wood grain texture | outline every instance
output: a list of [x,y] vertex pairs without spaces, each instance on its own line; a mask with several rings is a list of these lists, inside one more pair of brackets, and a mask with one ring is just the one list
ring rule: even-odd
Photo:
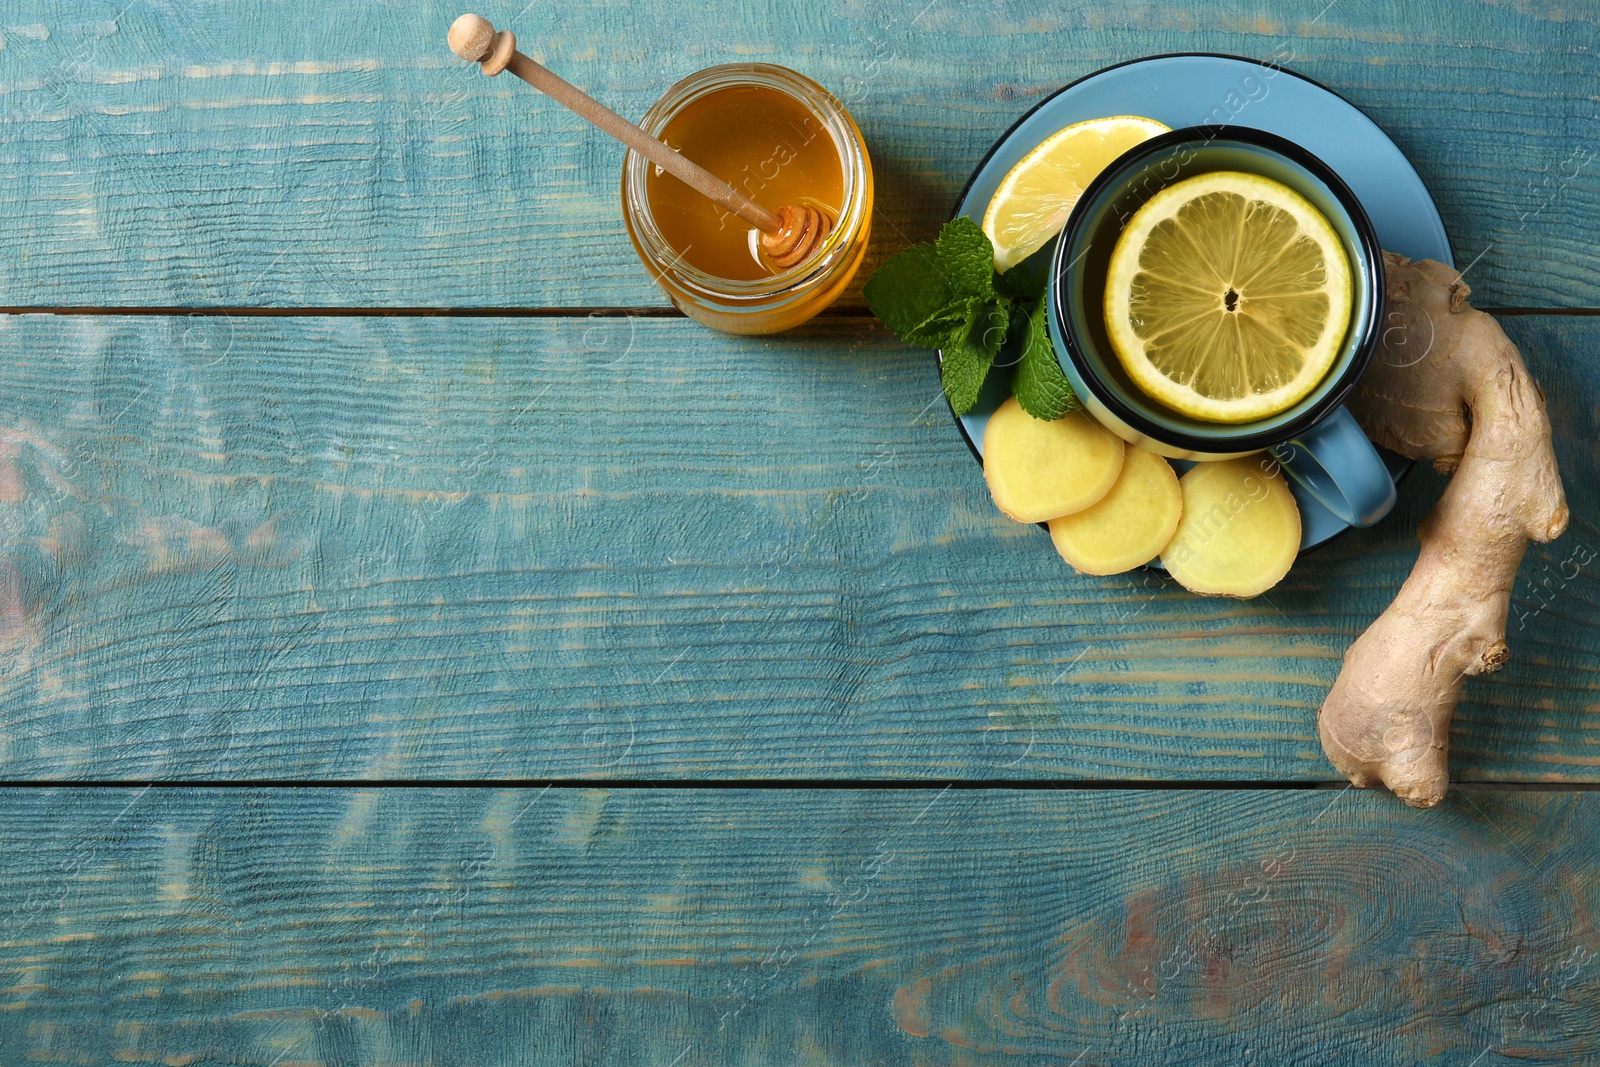
[[943,1065],[1312,1063],[1361,1066],[1586,1064],[1600,1054],[1600,796],[1454,791],[1442,809],[1422,815],[1363,792],[520,791],[130,790],[0,793],[0,1055],[7,1063],[345,1065],[629,1063],[662,1067],[740,1063]]
[[[1153,577],[1077,578],[1054,554],[1045,531],[1000,517],[942,402],[930,355],[903,347],[865,321],[828,323],[776,341],[725,338],[680,320],[191,319],[0,317],[0,775],[16,778],[800,777],[804,776],[1329,779],[1313,717],[1348,642],[1387,604],[1417,553],[1412,530],[1442,485],[1430,471],[1412,475],[1395,516],[1304,558],[1283,585],[1254,602],[1196,598]],[[1568,536],[1531,554],[1514,595],[1511,666],[1469,686],[1454,731],[1454,770],[1464,778],[1594,782],[1600,759],[1599,505],[1597,491],[1600,320],[1532,317],[1506,323],[1548,392],[1574,516]]]
[[[626,242],[618,204],[621,149],[511,79],[485,80],[446,51],[444,31],[461,8],[440,3],[282,2],[221,11],[156,0],[13,0],[0,23],[0,305],[479,305],[526,306],[665,305]],[[698,68],[741,59],[779,62],[811,74],[847,101],[875,156],[879,195],[871,263],[936,230],[976,162],[1019,115],[1058,87],[1107,65],[1163,51],[1217,51],[1282,62],[1347,96],[1390,133],[1428,181],[1482,305],[1600,306],[1600,276],[1589,238],[1600,218],[1597,15],[1590,4],[1445,0],[1278,3],[1218,0],[1198,9],[1156,3],[1036,5],[1029,0],[992,0],[979,10],[955,3],[774,0],[717,7],[654,0],[632,5],[494,5],[483,13],[514,28],[530,55],[634,119],[672,82]]]

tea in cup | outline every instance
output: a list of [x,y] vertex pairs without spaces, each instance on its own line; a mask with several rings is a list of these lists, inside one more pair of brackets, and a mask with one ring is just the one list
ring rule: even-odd
[[[1396,490],[1388,469],[1343,403],[1374,355],[1384,308],[1383,254],[1360,201],[1325,163],[1282,137],[1249,128],[1205,125],[1156,136],[1124,154],[1086,189],[1056,247],[1049,288],[1049,323],[1061,367],[1089,413],[1121,438],[1171,458],[1216,461],[1268,450],[1292,479],[1349,526],[1372,525],[1392,508]],[[1208,232],[1229,243],[1229,254],[1209,255]]]

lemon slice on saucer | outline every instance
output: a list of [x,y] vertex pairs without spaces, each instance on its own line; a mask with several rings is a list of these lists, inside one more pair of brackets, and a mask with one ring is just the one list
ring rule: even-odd
[[1139,390],[1172,410],[1196,419],[1226,423],[1252,422],[1288,409],[1316,389],[1337,359],[1349,326],[1352,302],[1351,267],[1342,243],[1326,218],[1297,192],[1273,180],[1246,172],[1217,171],[1186,179],[1156,193],[1132,216],[1112,252],[1103,303],[1108,337],[1121,364]]
[[1158,121],[1135,116],[1115,116],[1076,123],[1055,133],[1014,166],[1003,179],[985,211],[982,228],[994,246],[996,270],[1004,272],[1040,248],[1061,231],[1082,192],[1104,168],[1130,148],[1169,129]]

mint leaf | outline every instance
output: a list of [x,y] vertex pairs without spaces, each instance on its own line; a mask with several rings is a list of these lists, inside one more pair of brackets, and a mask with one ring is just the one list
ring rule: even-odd
[[1009,300],[1003,303],[977,304],[972,316],[949,334],[941,347],[940,364],[942,386],[955,414],[962,415],[972,408],[982,388],[996,356],[1006,337],[1009,319]]
[[1002,294],[1020,300],[1033,301],[1044,294],[1049,274],[1048,268],[1029,268],[1022,264],[1018,264],[1003,273],[996,273],[994,281],[995,289]]
[[927,341],[912,339],[909,334],[940,316],[957,297],[939,263],[934,244],[919,244],[904,249],[879,266],[864,288],[864,294],[871,310],[889,329],[908,341],[930,347]]
[[1049,334],[1047,302],[1042,296],[1034,306],[1029,316],[1022,355],[1013,383],[1013,391],[1021,406],[1033,417],[1044,420],[1054,420],[1078,409],[1081,405],[1061,369]]
[[953,333],[940,352],[940,373],[943,390],[955,414],[961,416],[972,408],[981,390],[993,361],[993,354],[971,343],[970,335],[965,332]]
[[972,409],[1005,338],[1025,327],[1027,334],[1012,388],[1022,406],[1038,419],[1056,419],[1080,406],[1056,360],[1046,324],[1044,293],[1048,271],[1018,267],[1003,275],[994,272],[992,244],[976,223],[963,215],[945,224],[935,242],[909,246],[882,264],[863,288],[870,309],[889,329],[908,342],[940,351],[941,385],[957,416]]
[[979,225],[966,216],[959,216],[943,226],[935,242],[938,265],[943,270],[951,288],[959,295],[993,300],[995,294],[994,250],[990,241]]
[[871,310],[888,328],[907,341],[927,347],[941,347],[958,324],[971,321],[978,304],[995,299],[992,245],[977,224],[964,216],[945,224],[935,242],[910,246],[880,265],[863,290]]
[[1008,298],[1001,297],[995,302],[982,306],[974,317],[972,329],[973,342],[985,351],[992,360],[1004,343],[1009,332],[1012,303]]
[[970,297],[955,300],[942,308],[926,321],[901,334],[904,340],[924,347],[941,348],[958,326],[970,327],[983,303],[980,299]]

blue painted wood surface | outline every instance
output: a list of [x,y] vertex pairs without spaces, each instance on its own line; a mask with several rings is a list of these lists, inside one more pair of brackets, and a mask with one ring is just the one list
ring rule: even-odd
[[1600,1031],[1600,796],[1454,791],[1441,809],[1420,815],[1383,796],[1351,790],[1199,792],[406,790],[124,790],[0,793],[0,1057],[5,1063],[330,1065],[809,1064],[945,1065],[1313,1063],[1357,1067],[1560,1065],[1590,1062]]
[[[1389,602],[1417,554],[1413,529],[1443,484],[1429,471],[1413,476],[1393,517],[1304,558],[1284,584],[1256,601],[1198,598],[1152,576],[1078,577],[1058,559],[1043,531],[1000,516],[943,405],[931,359],[860,321],[836,321],[772,341],[725,338],[682,320],[203,319],[30,317],[0,329],[0,412],[13,497],[3,555],[8,614],[0,776],[14,778],[809,777],[813,776],[1332,779],[1315,737],[1315,711],[1349,641]],[[1549,392],[1574,518],[1569,536],[1534,551],[1516,592],[1510,667],[1469,685],[1455,732],[1455,773],[1468,779],[1594,781],[1600,752],[1597,545],[1597,320],[1524,316],[1507,322]]]
[[[224,1064],[1153,1064],[1157,1063],[1562,1064],[1597,1060],[1596,795],[1471,788],[1426,814],[1359,791],[1271,787],[1333,779],[1314,738],[1314,711],[1347,643],[1390,598],[1416,553],[1411,531],[1442,483],[1419,471],[1392,518],[1303,560],[1285,585],[1254,603],[1205,601],[1143,579],[1071,576],[1038,530],[999,518],[943,407],[930,359],[847,314],[771,341],[724,339],[678,319],[589,317],[590,307],[663,308],[621,236],[614,148],[517,83],[483,81],[445,54],[443,4],[200,5],[159,0],[9,0],[0,11],[0,306],[506,306],[579,309],[553,319],[0,316],[0,780],[98,779],[142,784],[0,790],[0,1062]],[[648,3],[484,9],[560,72],[635,116],[676,76],[726,59],[770,59],[808,71],[844,96],[872,143],[881,192],[871,262],[933,232],[988,144],[1036,100],[1102,65],[1158,51],[1214,50],[1287,63],[1351,98],[1397,139],[1433,189],[1480,304],[1595,308],[1597,16],[1589,3],[1315,3],[1300,11],[1243,0],[1194,7],[933,3],[699,7]],[[1513,596],[1511,666],[1469,686],[1452,737],[1459,779],[1590,785],[1600,764],[1596,551],[1600,551],[1600,322],[1546,314],[1506,323],[1547,390],[1575,521],[1566,539],[1532,551]],[[143,788],[142,780],[527,778],[772,778],[1098,779],[1114,789]],[[1259,783],[1268,789],[1139,789],[1148,778]]]
[[[219,8],[155,0],[7,0],[0,24],[0,305],[665,305],[628,248],[618,211],[619,148],[512,78],[485,80],[445,50],[444,32],[461,7],[445,3],[282,3]],[[1415,162],[1435,196],[1483,304],[1570,307],[1600,305],[1600,276],[1588,234],[1600,219],[1599,25],[1587,0],[1529,3],[1218,0],[1196,7],[990,0],[986,4],[780,0],[714,8],[652,0],[626,5],[491,3],[482,13],[518,32],[529,52],[628,116],[638,117],[669,83],[705,65],[754,59],[782,63],[809,73],[843,97],[862,124],[876,163],[880,199],[873,260],[932,233],[987,147],[1035,102],[1066,83],[1107,65],[1163,51],[1216,51],[1287,65],[1345,95],[1380,123]],[[1244,96],[1195,103],[1195,113],[1249,105]]]

